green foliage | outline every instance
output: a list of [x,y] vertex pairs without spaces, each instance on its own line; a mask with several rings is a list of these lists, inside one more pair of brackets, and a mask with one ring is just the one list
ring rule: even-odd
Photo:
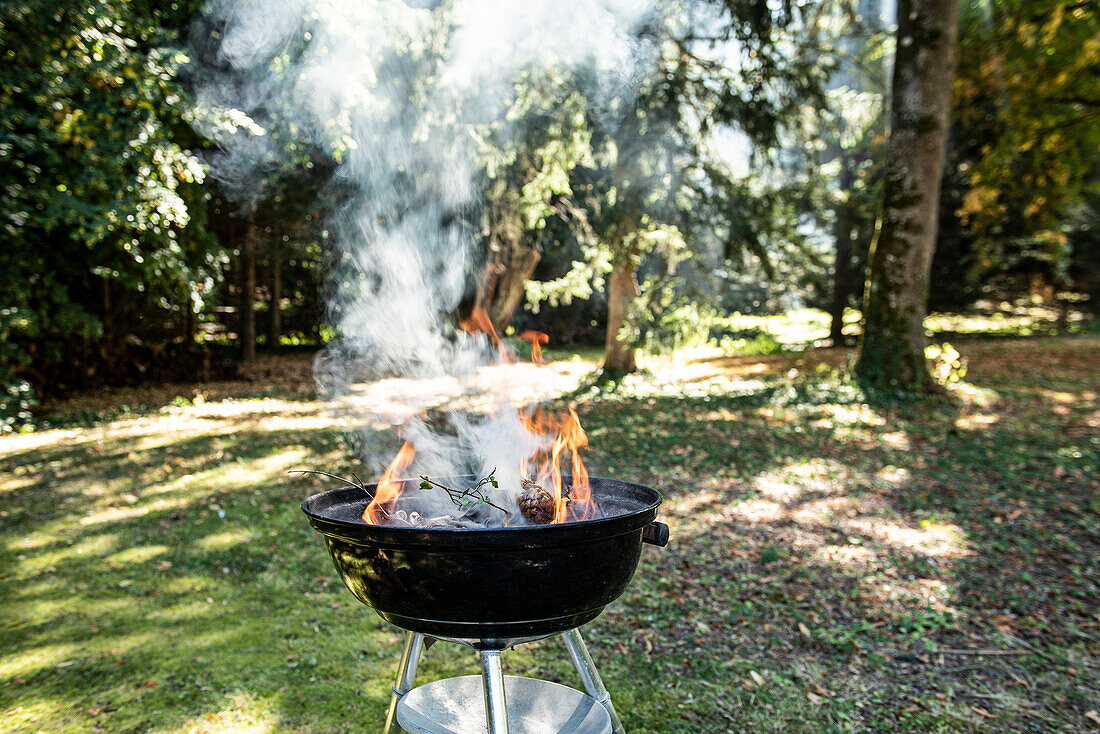
[[747,355],[764,356],[785,352],[786,347],[768,332],[758,332],[751,335],[734,338],[724,335],[718,340],[718,346],[726,353]]
[[945,191],[948,217],[957,208],[958,230],[939,271],[954,284],[965,274],[964,288],[986,283],[994,276],[1033,274],[1056,284],[1067,284],[1073,234],[1086,212],[1083,201],[1100,186],[1100,101],[1095,83],[1100,71],[1100,9],[1096,4],[1064,0],[993,0],[961,6],[959,60],[954,90],[953,121],[952,181],[957,191]]
[[27,382],[16,377],[12,368],[8,365],[0,364],[0,434],[25,430],[31,426],[33,417],[31,411],[37,404],[33,389]]
[[654,354],[670,353],[686,347],[697,346],[705,343],[714,314],[708,309],[692,301],[674,306],[667,302],[661,310],[637,314],[631,320],[631,324],[641,332],[641,337],[633,340],[638,343],[649,353]]
[[203,166],[185,147],[193,139],[182,121],[188,106],[176,77],[187,58],[179,49],[179,28],[188,16],[190,4],[176,4],[167,10],[141,2],[123,3],[59,1],[6,3],[0,11],[0,107],[0,222],[5,238],[4,267],[0,269],[7,336],[18,348],[2,355],[10,369],[54,390],[100,361],[89,350],[100,341],[120,343],[135,330],[163,333],[163,321],[185,322],[189,311],[198,311],[211,287],[221,251],[192,215],[203,206]]
[[[638,269],[641,299],[630,308],[630,323],[619,333],[630,342],[659,350],[694,339],[690,302],[704,302],[703,310],[713,307],[722,288],[717,267],[727,260],[737,267],[759,262],[770,276],[772,260],[786,247],[800,248],[805,237],[796,208],[775,175],[781,155],[772,155],[783,127],[794,123],[806,103],[822,102],[821,85],[831,61],[823,55],[807,52],[818,40],[819,8],[807,6],[766,8],[756,3],[722,3],[713,23],[692,24],[690,6],[671,3],[639,32],[645,39],[658,39],[652,69],[626,94],[609,101],[590,97],[585,122],[591,144],[591,159],[573,167],[570,199],[574,209],[585,214],[566,258],[554,258],[555,268],[527,285],[527,297],[536,313],[543,301],[553,306],[591,297],[605,288],[607,275],[613,268]],[[757,171],[744,172],[720,147],[728,139],[741,140]]]
[[[788,193],[804,222],[809,220],[829,243],[823,247],[812,239],[802,251],[794,250],[782,283],[789,284],[810,303],[824,307],[827,302],[834,322],[830,334],[836,339],[844,308],[861,306],[868,251],[875,232],[881,202],[887,126],[889,60],[895,39],[886,31],[879,7],[860,1],[831,3],[826,17],[837,59],[835,70],[827,83],[826,104],[805,109],[802,124],[791,130],[792,146],[800,153],[803,169],[796,169]],[[827,264],[822,257],[814,258],[813,245],[833,255]]]

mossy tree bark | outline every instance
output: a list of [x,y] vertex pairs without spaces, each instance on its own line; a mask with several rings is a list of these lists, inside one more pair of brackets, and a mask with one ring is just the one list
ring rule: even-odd
[[634,304],[641,294],[637,274],[643,254],[641,244],[636,234],[643,220],[644,206],[642,202],[641,191],[636,182],[643,179],[639,164],[643,144],[640,135],[640,116],[629,115],[620,128],[616,146],[616,159],[614,173],[615,204],[610,218],[614,223],[609,232],[607,243],[611,253],[612,269],[607,282],[608,306],[604,357],[601,369],[612,375],[632,373],[637,370],[636,357],[637,344],[624,332]]
[[926,314],[930,267],[934,250],[956,44],[958,0],[899,0],[897,44],[881,230],[871,252],[864,307],[864,325],[855,375],[864,387],[883,390],[917,391],[933,385],[924,355],[925,339],[923,321]]
[[637,368],[635,356],[636,348],[632,340],[623,338],[623,332],[631,307],[640,294],[637,278],[637,258],[629,257],[616,261],[610,274],[607,287],[608,303],[608,312],[603,369],[610,373],[624,374],[634,372]]

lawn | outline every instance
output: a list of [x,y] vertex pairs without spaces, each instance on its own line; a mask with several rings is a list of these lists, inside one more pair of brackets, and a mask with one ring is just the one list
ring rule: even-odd
[[[611,388],[586,381],[594,363],[583,359],[554,363],[544,383],[577,409],[590,437],[592,473],[634,479],[662,490],[673,541],[664,550],[647,546],[631,588],[584,632],[630,734],[686,732],[1100,732],[1100,338],[1064,337],[957,341],[968,366],[966,381],[944,397],[870,405],[838,372],[850,355],[838,349],[748,357],[701,351],[651,361],[648,371]],[[87,397],[55,407],[62,414],[36,433],[0,438],[0,605],[0,732],[360,732],[380,729],[402,636],[347,593],[297,504],[325,484],[285,473],[300,466],[358,472],[335,415],[310,397],[306,355],[261,362],[247,382],[176,386]],[[505,653],[505,672],[577,684],[560,642],[548,639]],[[443,643],[426,653],[419,680],[477,672],[472,651]]]

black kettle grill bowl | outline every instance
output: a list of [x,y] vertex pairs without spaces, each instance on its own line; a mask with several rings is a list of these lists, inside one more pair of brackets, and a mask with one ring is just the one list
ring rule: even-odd
[[333,562],[344,583],[358,599],[394,625],[433,637],[463,642],[479,648],[499,648],[569,630],[590,621],[624,591],[636,568],[644,541],[663,546],[667,539],[667,527],[654,521],[662,496],[654,489],[641,485],[609,479],[591,478],[591,491],[604,517],[592,520],[552,525],[481,529],[414,528],[367,524],[361,516],[377,485],[331,489],[306,499],[301,505],[312,526],[323,535]]

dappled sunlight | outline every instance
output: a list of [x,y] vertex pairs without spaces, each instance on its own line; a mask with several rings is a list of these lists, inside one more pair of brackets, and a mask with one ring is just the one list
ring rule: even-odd
[[13,731],[22,731],[14,727],[27,726],[27,731],[31,731],[37,722],[47,721],[55,718],[59,709],[67,704],[63,698],[43,697],[33,701],[27,701],[2,713],[5,725],[11,726]]
[[788,503],[810,493],[830,494],[844,490],[843,481],[851,478],[851,470],[840,461],[815,457],[804,460],[788,462],[775,469],[760,473],[752,479],[751,485],[758,493],[771,500]]
[[807,488],[799,484],[784,481],[779,478],[779,472],[768,475],[760,476],[753,481],[752,485],[759,493],[772,502],[783,503],[789,503],[803,495]]
[[[77,560],[81,557],[101,557],[114,550],[118,544],[118,534],[107,532],[89,536],[79,536],[60,547],[56,538],[68,536],[66,523],[56,521],[31,536],[7,545],[10,551],[21,551],[38,550],[32,556],[20,555],[16,558],[28,571],[45,572],[67,561]],[[47,546],[54,549],[48,550],[39,550]]]
[[[203,597],[190,602],[156,609],[143,616],[149,619],[163,623],[174,624],[186,623],[195,620],[205,619],[211,617],[212,613],[210,604]],[[190,595],[196,597],[200,595],[189,587]]]
[[1019,334],[1029,334],[1034,331],[1041,332],[1057,322],[1058,315],[1052,307],[1038,305],[1016,306],[1006,309],[1007,304],[1001,304],[1002,309],[987,314],[974,312],[966,313],[932,313],[926,316],[924,323],[925,329],[935,332],[947,332],[959,334],[986,334],[1000,332]]
[[[1078,393],[1045,389],[1033,389],[1031,393],[1044,398],[1050,402],[1051,410],[1060,416],[1069,416],[1073,410],[1094,405],[1097,398],[1096,393],[1087,390]],[[1095,410],[1091,418],[1095,420],[1097,412]]]
[[955,427],[964,430],[982,430],[996,423],[1000,420],[1000,416],[996,414],[978,413],[960,416],[954,423]]
[[886,421],[884,417],[872,407],[864,404],[826,403],[815,407],[817,413],[823,416],[812,421],[811,425],[817,428],[828,429],[839,427],[866,426],[880,426],[885,425]]
[[0,480],[0,495],[6,492],[13,492],[26,489],[37,483],[37,478],[28,474],[24,474],[20,477],[13,474],[9,474],[2,480]]
[[71,644],[45,645],[23,650],[20,655],[7,657],[0,659],[0,677],[11,679],[29,676],[38,671],[48,668],[63,668],[73,664],[69,661],[79,653],[81,647]]
[[795,522],[803,525],[826,524],[832,524],[843,518],[856,516],[865,511],[866,507],[854,498],[842,496],[833,496],[805,502],[798,505],[789,513],[789,517]]
[[[287,471],[301,465],[310,455],[305,448],[295,447],[275,451],[267,455],[246,461],[228,461],[205,470],[181,475],[162,483],[141,487],[142,496],[130,493],[119,496],[107,493],[102,487],[91,487],[84,490],[90,495],[101,498],[98,504],[89,505],[78,522],[86,527],[141,517],[153,513],[185,508],[194,494],[204,491],[262,486],[272,480],[285,480]],[[119,499],[126,504],[117,505]]]
[[926,556],[944,558],[958,558],[972,553],[966,540],[965,533],[959,526],[952,523],[943,522],[923,521],[918,529],[897,521],[878,517],[853,517],[844,519],[838,522],[839,527],[847,532],[863,534],[896,547],[919,553]]
[[210,552],[214,552],[226,550],[252,541],[253,537],[249,532],[242,530],[227,530],[222,532],[207,535],[198,542],[199,546],[204,550]]
[[[697,491],[671,505],[666,518],[683,542],[694,543],[712,537],[739,547],[764,547],[759,553],[774,553],[781,575],[786,568],[804,568],[815,581],[808,587],[794,580],[794,588],[815,589],[818,583],[839,584],[849,587],[849,597],[867,608],[867,617],[883,625],[909,613],[960,615],[957,584],[938,576],[937,561],[944,569],[957,559],[973,554],[963,529],[951,522],[926,520],[913,527],[886,499],[884,491],[861,490],[870,477],[852,472],[833,460],[792,463],[742,484],[726,485],[707,483]],[[908,473],[894,473],[902,492]],[[760,581],[774,578],[775,570]],[[913,568],[926,569],[914,574]]]
[[162,593],[169,595],[188,598],[196,596],[197,592],[202,588],[201,584],[205,582],[206,580],[194,575],[182,575],[178,576],[169,576],[159,581],[159,587]]
[[911,477],[911,473],[907,468],[889,465],[880,469],[875,475],[876,478],[885,484],[899,486],[909,481]]
[[114,420],[88,429],[51,429],[25,434],[0,436],[0,458],[17,455],[34,450],[87,447],[94,458],[103,453],[106,443],[124,444],[130,453],[167,449],[187,438],[223,436],[231,437],[243,430],[251,432],[307,431],[339,428],[342,424],[332,416],[330,408],[324,403],[265,398],[258,400],[226,400],[218,402],[206,402],[194,406],[166,407],[154,415]]
[[883,444],[892,448],[907,451],[911,449],[911,444],[908,435],[900,431],[889,431],[881,434],[880,439]]
[[116,522],[144,516],[154,508],[149,505],[132,505],[128,507],[122,507],[111,505],[97,512],[90,511],[79,519],[79,524],[86,526]]
[[[19,587],[5,603],[5,612],[11,620],[19,620],[24,625],[45,625],[58,616],[64,614],[71,603],[73,594],[50,594],[51,587],[44,584],[32,584]],[[104,618],[123,611],[130,605],[127,601],[110,599],[101,599],[96,602],[95,608],[85,610],[85,615],[90,618]],[[46,573],[57,573],[52,570]]]
[[218,711],[204,714],[191,720],[178,728],[166,730],[180,734],[268,734],[281,730],[279,723],[278,707],[276,703],[259,697],[252,693],[238,691],[230,695],[225,705]]
[[[605,474],[642,481],[666,493],[659,517],[671,526],[673,542],[660,552],[647,548],[633,586],[591,628],[610,659],[608,678],[619,688],[638,666],[731,661],[731,672],[751,662],[772,688],[789,660],[813,660],[836,677],[820,682],[840,700],[845,664],[864,677],[892,675],[896,654],[926,655],[926,647],[1001,647],[981,626],[986,616],[1020,636],[1020,625],[1041,630],[1047,602],[1074,614],[1072,602],[1088,609],[1088,580],[1067,579],[1074,547],[1047,541],[1063,522],[1080,522],[1081,508],[1045,514],[1040,496],[977,496],[970,489],[998,473],[1004,455],[1018,468],[1004,474],[1047,492],[1051,485],[1089,492],[1086,452],[1100,417],[1086,390],[1057,387],[1049,395],[1013,390],[994,409],[964,400],[930,409],[922,404],[873,409],[832,386],[783,377],[795,356],[730,360],[733,373],[722,377],[715,361],[685,362],[681,374],[700,380],[683,392],[664,377],[636,376],[623,392],[581,403],[582,416],[594,435],[593,463]],[[5,695],[8,728],[125,731],[141,723],[141,706],[156,706],[156,731],[186,733],[311,731],[311,721],[286,716],[306,705],[347,712],[347,723],[368,726],[383,713],[401,637],[348,595],[296,504],[326,481],[286,476],[291,468],[330,468],[346,474],[347,448],[334,437],[343,420],[330,405],[274,399],[208,402],[68,433],[63,442],[4,458],[0,477],[5,527],[8,648],[0,663],[3,680],[26,680]],[[513,653],[516,668],[554,676],[559,649]],[[468,657],[431,651],[424,676],[470,667]],[[1027,455],[1003,445],[1032,446],[1034,416],[1052,418],[1041,452]],[[1020,565],[991,549],[990,532],[1006,533],[998,543],[1021,537]],[[1042,581],[1016,591],[1022,567]],[[72,701],[52,698],[57,687],[83,692]],[[861,661],[880,654],[888,660],[886,673]],[[1001,599],[985,592],[989,583],[1002,583]],[[1070,620],[1082,630],[1092,621],[1081,613]],[[989,512],[988,527],[965,513]],[[1048,590],[1060,584],[1070,602]]]
[[[850,482],[868,480],[864,475],[854,475],[837,461],[814,460],[806,462],[794,462],[759,476],[738,488],[749,495],[733,502],[718,488],[701,489],[684,498],[678,498],[671,509],[677,517],[687,521],[687,532],[705,527],[707,522],[738,522],[748,527],[763,526],[779,541],[809,551],[813,557],[839,565],[865,565],[881,559],[881,552],[916,554],[929,558],[950,559],[963,557],[972,553],[964,532],[958,525],[943,521],[924,520],[916,527],[902,520],[880,493],[852,491]],[[907,469],[888,465],[875,475],[878,480],[900,487],[912,480]],[[837,532],[850,539],[847,545],[839,545],[829,538]]]
[[246,461],[240,460],[226,463],[218,467],[196,474],[196,480],[207,486],[216,486],[220,490],[245,487],[263,487],[272,479],[277,478],[285,480],[288,471],[300,467],[310,454],[304,449],[298,447],[284,450],[277,450],[265,456]]
[[33,636],[31,645],[25,645],[18,655],[8,655],[0,660],[0,677],[9,679],[32,676],[40,671],[49,670],[63,670],[74,665],[79,658],[87,653],[85,644],[48,642],[38,643],[38,636]]
[[52,448],[60,444],[71,442],[86,443],[90,440],[85,436],[86,431],[82,429],[52,429],[36,432],[0,435],[0,458],[19,454],[23,452],[47,448]]
[[813,550],[813,557],[818,560],[845,566],[867,566],[879,562],[879,557],[876,552],[866,547],[854,545],[841,545],[825,544]]
[[122,550],[106,557],[104,561],[109,564],[114,564],[119,566],[143,563],[148,562],[169,552],[168,545],[156,545],[134,546]]
[[787,508],[780,502],[761,499],[750,499],[738,503],[730,510],[729,515],[734,518],[751,523],[775,523],[785,519],[788,515]]
[[948,393],[965,405],[974,406],[983,410],[990,410],[1001,401],[1001,396],[995,391],[963,380],[947,386]]
[[710,387],[741,391],[761,389],[766,384],[759,378],[775,371],[776,363],[760,357],[731,357],[721,349],[714,347],[697,347],[678,351],[673,354],[649,357],[645,362],[645,366],[663,379],[696,386],[703,383]]

